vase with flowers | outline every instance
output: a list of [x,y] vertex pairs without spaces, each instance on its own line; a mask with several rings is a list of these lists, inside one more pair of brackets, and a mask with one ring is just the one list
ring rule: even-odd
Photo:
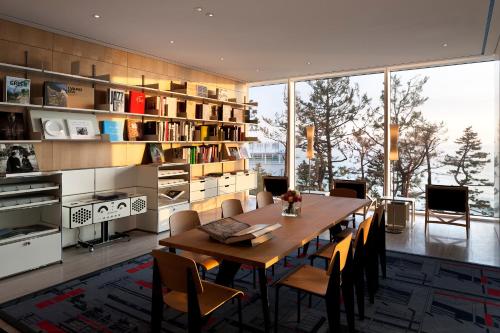
[[282,216],[286,216],[293,217],[299,216],[301,212],[301,207],[302,197],[299,191],[293,190],[289,190],[281,196],[282,204]]

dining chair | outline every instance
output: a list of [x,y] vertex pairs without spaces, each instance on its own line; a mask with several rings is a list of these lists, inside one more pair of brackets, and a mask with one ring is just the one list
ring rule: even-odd
[[293,270],[275,283],[275,332],[278,332],[279,306],[279,291],[282,286],[288,287],[297,291],[297,321],[300,322],[300,309],[301,293],[303,292],[323,298],[326,303],[326,309],[330,332],[340,332],[340,314],[341,292],[346,312],[349,332],[355,332],[354,321],[354,297],[352,267],[352,248],[351,244],[352,236],[348,236],[336,244],[332,252],[327,271],[308,265],[302,265]]
[[[188,332],[201,332],[203,319],[228,301],[236,298],[238,305],[238,316],[240,333],[242,330],[242,321],[241,298],[245,294],[241,291],[220,285],[200,279],[196,264],[192,259],[179,255],[159,250],[153,250],[152,254],[154,258],[153,281],[156,284],[154,290],[162,295],[153,295],[153,297],[161,297],[163,301],[162,305],[165,305],[188,315]],[[161,314],[163,311],[163,306],[159,309],[151,309]],[[166,287],[166,291],[162,291],[162,285]]]
[[[353,249],[353,270],[354,284],[356,292],[359,318],[362,320],[364,319],[364,288],[365,284],[364,275],[365,273],[369,282],[369,288],[370,298],[374,295],[375,291],[373,283],[370,284],[373,281],[374,275],[373,265],[369,265],[369,261],[371,257],[368,251],[369,242],[372,242],[373,233],[370,233],[373,221],[377,219],[375,213],[373,216],[369,217],[362,222],[356,232],[352,237]],[[310,257],[311,266],[313,266],[315,258],[325,259],[325,269],[328,269],[328,265],[336,246],[336,244],[331,243],[326,245]],[[308,303],[311,305],[311,295]]]
[[268,205],[274,204],[272,193],[267,191],[261,191],[257,193],[256,198],[256,208],[262,208]]
[[232,217],[244,213],[241,202],[239,199],[228,199],[224,201],[223,201],[221,205],[222,213],[222,218]]
[[386,224],[385,219],[385,205],[379,205],[376,210],[377,218],[377,222],[375,225],[374,232],[376,236],[376,240],[374,248],[377,254],[376,263],[377,268],[376,271],[376,275],[377,281],[376,285],[378,288],[378,262],[380,262],[380,267],[382,272],[382,276],[385,280],[386,276],[386,233],[385,228]]
[[263,186],[265,191],[271,192],[274,197],[278,197],[287,192],[289,188],[289,180],[287,176],[263,176],[262,178],[263,182]]
[[[347,188],[343,188],[339,187],[341,188],[334,188],[330,190],[330,196],[337,197],[357,198],[357,192],[353,189]],[[353,228],[356,228],[355,216],[354,212],[351,217],[349,219],[345,219],[341,221],[341,225],[348,227],[350,221],[351,222],[352,220]],[[332,236],[332,231],[338,231],[338,229],[336,230],[332,230],[331,228],[330,232],[331,236]]]
[[[171,215],[169,220],[170,226],[170,235],[174,236],[190,230],[196,228],[201,225],[198,213],[193,210],[187,210],[183,211],[178,211]],[[191,259],[196,262],[197,266],[201,268],[202,274],[202,278],[205,279],[207,271],[219,266],[219,260],[207,255],[200,254],[189,251],[183,251],[179,254],[184,257]]]

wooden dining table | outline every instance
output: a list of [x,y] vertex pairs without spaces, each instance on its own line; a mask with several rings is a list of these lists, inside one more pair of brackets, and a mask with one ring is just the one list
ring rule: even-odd
[[[198,229],[193,229],[178,235],[160,240],[159,244],[169,248],[172,253],[177,249],[185,250],[212,256],[222,260],[215,282],[229,287],[242,264],[250,265],[258,270],[260,295],[261,297],[265,331],[269,332],[271,326],[270,309],[268,294],[268,281],[266,275],[266,269],[272,266],[295,250],[308,243],[327,230],[358,210],[370,204],[371,200],[305,194],[303,197],[301,213],[298,217],[286,217],[281,215],[281,203],[277,203],[232,217],[237,220],[251,225],[264,223],[269,224],[280,223],[282,227],[273,232],[273,238],[266,242],[254,247],[244,247],[232,245],[228,245],[214,241],[204,232]],[[163,309],[161,291],[153,289],[153,297],[151,325],[153,333],[161,324],[161,312],[154,309]],[[153,286],[161,284],[153,282]],[[154,274],[154,278],[159,276]]]

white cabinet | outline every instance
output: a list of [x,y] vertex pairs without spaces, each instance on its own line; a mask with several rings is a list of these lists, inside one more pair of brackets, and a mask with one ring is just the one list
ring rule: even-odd
[[207,177],[207,178],[196,180],[191,181],[190,188],[190,201],[193,202],[199,201],[207,199],[214,197],[218,195],[218,179],[214,177]]
[[166,208],[163,208],[158,211],[159,216],[158,219],[159,223],[158,232],[161,232],[166,231],[170,229],[169,223],[169,219],[172,214],[176,212],[184,210],[190,210],[189,203],[183,203],[181,204],[173,205]]
[[243,191],[253,189],[257,187],[257,180],[256,173],[252,172],[245,172],[236,175],[236,191]]
[[61,234],[59,231],[53,234],[41,236],[33,238],[28,238],[21,241],[0,246],[0,258],[3,258],[0,267],[0,278],[41,267],[53,263],[62,261]]

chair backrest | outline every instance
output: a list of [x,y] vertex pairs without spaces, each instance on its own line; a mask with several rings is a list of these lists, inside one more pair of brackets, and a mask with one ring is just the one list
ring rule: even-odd
[[187,210],[181,211],[176,212],[170,216],[169,220],[170,228],[170,235],[173,236],[177,235],[195,228],[201,225],[199,217],[197,211],[191,210]]
[[379,229],[384,223],[385,226],[385,208],[383,205],[379,205],[376,209],[374,214],[373,216],[374,222]]
[[367,184],[366,180],[350,180],[338,179],[334,179],[333,187],[334,189],[338,189],[342,188],[355,190],[357,194],[356,198],[362,199],[366,199],[367,185]]
[[347,188],[334,188],[330,190],[330,196],[338,197],[357,198],[357,193],[355,190]]
[[431,185],[426,185],[426,209],[432,210],[464,213],[468,213],[469,209],[468,200],[468,187],[464,186]]
[[240,200],[236,199],[230,199],[223,201],[221,205],[222,211],[222,216],[223,218],[235,216],[243,213],[243,210],[242,205]]
[[172,253],[166,252],[159,250],[153,250],[152,255],[156,259],[162,283],[165,286],[170,290],[186,293],[188,293],[188,270],[191,272],[192,280],[198,294],[203,293],[203,287],[195,262],[191,259]]
[[339,269],[341,273],[344,268],[350,251],[352,237],[351,233],[349,235],[335,245],[335,247],[331,257],[327,273],[329,275],[331,275],[334,267],[334,264],[336,255],[340,256],[339,257]]
[[272,193],[270,192],[264,191],[260,191],[262,192],[258,192],[256,196],[256,208],[261,208],[274,203]]
[[288,181],[288,177],[284,176],[263,176],[262,178],[263,180],[264,190],[268,192],[271,192],[273,196],[280,196],[288,191],[289,186]]
[[366,218],[359,226],[356,234],[356,238],[354,242],[354,248],[357,248],[358,242],[362,241],[362,245],[366,245],[368,239],[371,226],[373,220],[373,216]]

